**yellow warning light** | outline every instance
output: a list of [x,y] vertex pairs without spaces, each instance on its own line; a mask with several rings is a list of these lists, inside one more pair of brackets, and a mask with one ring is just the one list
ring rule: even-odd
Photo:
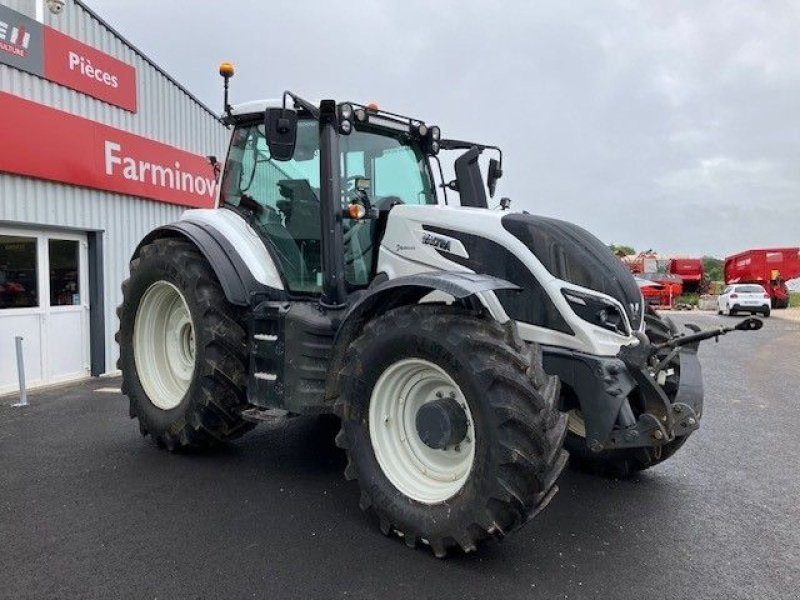
[[227,79],[233,76],[235,71],[234,66],[232,63],[225,61],[220,64],[219,69],[219,74],[223,77]]

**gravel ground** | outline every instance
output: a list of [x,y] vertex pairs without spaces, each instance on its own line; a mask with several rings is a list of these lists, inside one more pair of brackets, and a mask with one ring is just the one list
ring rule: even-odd
[[[332,442],[332,430],[321,421],[302,418],[263,427],[220,451],[170,456],[139,435],[114,378],[33,394],[30,408],[10,408],[13,398],[0,398],[0,598],[437,598],[652,598],[797,599],[800,584],[800,475],[797,448],[800,324],[772,317],[761,332],[734,335],[701,346],[707,393],[703,426],[674,458],[630,481],[607,481],[568,471],[560,479],[561,492],[538,518],[501,544],[490,544],[474,555],[437,560],[424,550],[410,551],[399,540],[381,536],[374,518],[359,511],[357,485],[342,480],[343,458]],[[733,319],[695,313],[674,315],[677,322],[694,321],[706,327]]]

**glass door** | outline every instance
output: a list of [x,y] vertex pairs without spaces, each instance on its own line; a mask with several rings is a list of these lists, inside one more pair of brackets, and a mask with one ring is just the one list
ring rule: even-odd
[[80,378],[89,374],[89,322],[87,244],[85,234],[53,233],[0,227],[0,395],[18,390],[15,338],[21,336],[27,385],[33,386]]
[[0,228],[0,395],[18,389],[15,337],[21,337],[27,384],[32,385],[42,384],[44,380],[42,364],[42,345],[44,269],[40,237],[34,232]]
[[47,296],[43,298],[45,307],[44,347],[45,377],[49,383],[78,378],[89,374],[89,318],[87,258],[87,243],[84,235],[54,234],[46,236],[46,242],[43,246],[47,268]]

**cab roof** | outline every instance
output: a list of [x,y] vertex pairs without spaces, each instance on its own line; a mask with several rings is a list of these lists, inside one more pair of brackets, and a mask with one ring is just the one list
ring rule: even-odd
[[283,107],[282,99],[262,99],[242,103],[231,106],[231,114],[238,116],[244,115],[264,113],[267,108]]

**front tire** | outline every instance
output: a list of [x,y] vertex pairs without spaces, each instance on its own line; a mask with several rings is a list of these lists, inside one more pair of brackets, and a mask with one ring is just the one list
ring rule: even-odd
[[[501,538],[543,509],[558,489],[554,484],[566,463],[567,454],[561,449],[567,423],[555,406],[559,381],[543,373],[539,348],[521,341],[512,323],[504,326],[461,308],[424,304],[394,309],[368,323],[347,352],[341,377],[341,396],[336,406],[343,423],[337,442],[348,454],[347,479],[357,479],[361,488],[361,508],[375,511],[384,534],[397,533],[411,548],[420,543],[429,545],[437,557],[444,557],[450,549],[460,547],[464,552],[474,551],[478,542],[491,536]],[[428,445],[418,423],[420,407],[449,401],[456,421],[465,415],[467,424],[459,436],[437,448]]]
[[116,338],[121,348],[118,366],[123,373],[122,392],[129,397],[131,418],[138,418],[142,435],[152,434],[158,445],[170,449],[209,447],[239,436],[253,428],[253,424],[241,419],[240,412],[246,402],[246,335],[239,309],[228,303],[215,274],[205,258],[192,243],[181,239],[163,238],[144,245],[130,266],[130,278],[123,283],[123,303],[117,310],[121,326]]

